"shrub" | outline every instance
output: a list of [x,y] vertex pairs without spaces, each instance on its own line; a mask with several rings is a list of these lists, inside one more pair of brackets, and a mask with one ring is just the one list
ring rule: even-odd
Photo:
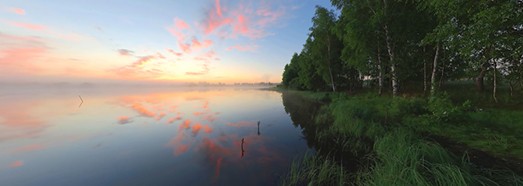
[[472,107],[470,101],[466,101],[461,105],[455,106],[449,98],[449,96],[445,93],[443,94],[437,95],[430,98],[428,104],[428,109],[431,114],[432,118],[440,122],[460,122],[465,121],[469,118],[467,113]]

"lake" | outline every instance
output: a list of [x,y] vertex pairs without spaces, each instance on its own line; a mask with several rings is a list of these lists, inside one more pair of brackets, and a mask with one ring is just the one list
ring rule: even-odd
[[307,152],[312,152],[303,136],[301,128],[293,124],[282,103],[282,93],[251,88],[164,88],[160,89],[146,88],[116,88],[106,89],[96,88],[16,89],[0,90],[0,180],[3,185],[276,185],[288,171],[293,160],[302,156]]

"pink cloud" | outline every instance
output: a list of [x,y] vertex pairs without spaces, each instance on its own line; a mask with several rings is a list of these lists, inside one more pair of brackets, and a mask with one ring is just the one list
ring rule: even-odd
[[[138,79],[143,79],[152,78],[160,76],[166,73],[161,69],[157,68],[158,63],[165,62],[166,58],[162,53],[158,52],[150,55],[142,56],[135,56],[133,51],[128,50],[124,49],[117,50],[120,55],[126,56],[130,56],[135,57],[136,60],[129,64],[118,68],[110,69],[108,71],[129,79],[133,78]],[[150,62],[154,61],[154,63]]]
[[12,26],[26,29],[36,31],[43,31],[48,29],[49,28],[43,25],[29,23],[19,22],[14,22],[8,21],[10,22],[6,22]]
[[0,66],[3,66],[0,70],[4,75],[9,74],[30,73],[30,74],[43,72],[43,69],[37,65],[38,59],[40,59],[46,55],[48,51],[47,47],[43,47],[33,46],[35,47],[14,48],[0,49]]
[[175,25],[178,30],[180,30],[189,29],[189,25],[184,21],[180,19],[176,18],[175,19]]
[[154,56],[151,55],[147,56],[139,57],[137,61],[132,64],[132,66],[141,66],[145,64],[153,59],[157,58]]
[[24,165],[24,162],[20,160],[18,160],[13,162],[10,164],[11,169],[12,168],[15,168],[20,167]]
[[186,37],[184,33],[183,35],[183,31],[190,28],[188,24],[182,20],[178,18],[174,18],[174,26],[168,27],[167,30],[176,38],[179,43],[184,41]]
[[216,11],[217,15],[221,17],[222,15],[221,7],[220,4],[220,0],[215,0],[216,7]]
[[210,8],[206,13],[206,17],[203,21],[204,28],[204,32],[206,35],[216,33],[223,38],[234,38],[238,36],[242,36],[254,39],[261,38],[270,35],[264,30],[269,26],[275,23],[283,17],[285,13],[285,8],[283,7],[275,8],[269,4],[261,2],[257,5],[246,6],[245,4],[240,4],[236,7],[234,7],[228,11],[223,11],[219,1],[216,1],[214,8]]
[[[210,47],[213,43],[213,41],[208,39],[201,41],[196,38],[198,37],[193,36],[192,39],[188,40],[187,36],[183,33],[185,32],[189,32],[194,33],[186,22],[180,19],[176,18],[174,20],[174,25],[168,28],[168,31],[176,38],[179,48],[185,53],[189,53],[202,49]],[[178,56],[181,56],[181,54],[176,53],[174,51],[170,52]]]
[[21,15],[25,15],[26,13],[26,11],[25,10],[21,8],[11,7],[10,9],[9,7],[9,11],[16,14]]
[[216,30],[221,27],[232,23],[234,19],[230,18],[225,18],[221,16],[217,16],[219,15],[214,11],[210,11],[212,12],[208,12],[208,14],[206,18],[206,20],[204,20],[204,33],[206,34],[210,34],[214,32]]
[[42,144],[29,144],[31,145],[27,145],[16,148],[11,152],[15,153],[22,153],[35,151],[45,149],[45,146]]
[[156,57],[157,57],[161,59],[166,59],[166,58],[162,53],[158,52],[157,51]]
[[120,55],[125,56],[131,56],[135,53],[133,51],[125,49],[119,49],[118,52]]
[[15,44],[18,45],[29,46],[27,45],[33,46],[37,46],[41,47],[45,46],[45,44],[43,40],[39,37],[18,36],[16,35],[4,34],[0,32],[0,39],[4,42],[0,43],[0,47],[7,46],[7,47],[11,47]]
[[206,71],[209,70],[207,64],[211,63],[213,61],[218,61],[219,59],[220,58],[216,57],[216,52],[213,51],[215,50],[211,50],[194,57],[193,59],[199,61],[204,62],[203,68],[202,71]]
[[3,54],[0,58],[0,64],[3,63],[16,63],[27,62],[34,59],[35,58],[40,56],[45,53],[48,49],[41,47],[29,47],[27,48],[11,48],[0,51],[0,53],[4,53]]
[[118,123],[124,125],[122,124],[127,124],[131,122],[132,122],[128,116],[120,116],[118,119]]
[[201,42],[195,37],[193,37],[190,43],[186,43],[182,41],[179,41],[178,44],[181,50],[185,53],[190,53],[198,51],[209,47],[212,46],[213,42],[212,40],[205,40]]
[[213,41],[211,40],[205,40],[202,42],[199,41],[195,38],[193,38],[192,43],[192,47],[197,49],[206,48],[210,47],[213,43]]
[[238,15],[237,19],[237,23],[234,26],[234,32],[242,34],[247,34],[249,31],[249,27],[248,29],[247,22],[249,20],[245,20],[248,19],[243,15]]
[[181,32],[173,28],[168,28],[168,30],[171,34],[172,35],[176,38],[178,42],[186,40],[185,39],[185,35]]
[[179,45],[180,49],[186,53],[190,53],[191,51],[191,46],[188,44],[183,43],[179,43]]
[[175,52],[175,51],[171,49],[167,49],[168,52],[176,56],[180,57],[184,54],[180,52]]
[[261,17],[257,22],[258,25],[262,27],[268,26],[270,24],[275,22],[281,18],[283,15],[284,17],[284,9],[282,8],[275,10],[277,11],[273,11],[270,9],[266,8],[262,8],[258,10],[255,13]]

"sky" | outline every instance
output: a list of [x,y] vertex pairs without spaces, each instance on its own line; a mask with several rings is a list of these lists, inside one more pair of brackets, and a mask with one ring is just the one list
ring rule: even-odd
[[179,82],[204,82],[217,83],[254,82],[280,82],[284,65],[288,63],[293,53],[300,51],[307,37],[316,5],[331,8],[328,0],[167,0],[141,1],[117,0],[91,0],[87,1],[73,0],[0,0],[0,82]]

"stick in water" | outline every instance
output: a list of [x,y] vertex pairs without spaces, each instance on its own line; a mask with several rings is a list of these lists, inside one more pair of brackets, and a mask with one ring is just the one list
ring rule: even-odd
[[79,97],[81,101],[80,105],[78,107],[80,108],[82,105],[84,101],[83,100],[81,96],[79,94]]
[[257,133],[259,137],[260,134],[260,122],[259,120],[257,124],[258,128],[258,129]]
[[241,157],[242,159],[245,154],[244,145],[244,138],[242,138],[241,143]]

